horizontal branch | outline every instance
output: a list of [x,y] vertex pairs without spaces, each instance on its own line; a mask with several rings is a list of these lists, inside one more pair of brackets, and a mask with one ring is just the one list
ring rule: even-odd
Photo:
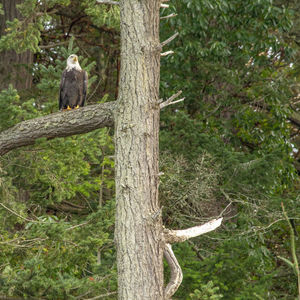
[[118,1],[106,0],[97,0],[97,3],[100,4],[106,4],[115,5],[119,5],[119,2]]
[[162,56],[166,56],[174,53],[174,51],[170,50],[171,51],[167,51],[160,54]]
[[180,98],[182,99],[179,99],[175,101],[173,101],[169,103],[168,104],[163,106],[162,108],[167,106],[172,105],[177,103],[182,102],[186,99],[184,98]]
[[223,218],[218,218],[220,219],[214,219],[202,225],[198,226],[197,226],[183,230],[174,230],[164,229],[164,234],[166,242],[167,243],[183,242],[184,241],[191,238],[207,233],[214,230],[220,226],[222,222]]
[[34,144],[37,139],[42,138],[47,138],[49,139],[59,137],[65,137],[77,134],[86,133],[99,128],[108,127],[113,126],[113,114],[115,106],[115,102],[109,102],[105,103],[92,105],[69,111],[62,111],[34,119],[24,121],[0,133],[0,156],[16,148]]
[[170,279],[165,289],[165,295],[164,299],[169,299],[174,295],[181,283],[183,278],[183,274],[180,266],[172,249],[171,245],[167,243],[164,250],[164,256],[170,268]]
[[160,17],[160,19],[166,19],[174,17],[178,16],[177,15],[176,13],[171,13],[173,14],[168,14],[170,15]]

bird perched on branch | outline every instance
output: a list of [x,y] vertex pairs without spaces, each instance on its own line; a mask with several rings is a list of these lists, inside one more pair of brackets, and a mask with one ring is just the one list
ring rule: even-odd
[[78,60],[78,55],[73,54],[68,57],[67,62],[67,66],[65,70],[64,70],[62,74],[60,86],[59,103],[59,109],[62,110],[68,109],[66,110],[76,109],[80,107],[84,106],[85,100],[86,100],[88,80],[88,75],[86,71],[81,69]]

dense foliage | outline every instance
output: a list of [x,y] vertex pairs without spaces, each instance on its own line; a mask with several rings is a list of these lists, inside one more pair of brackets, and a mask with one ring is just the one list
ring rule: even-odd
[[[160,190],[164,223],[168,228],[183,228],[223,215],[224,220],[221,230],[173,247],[184,272],[184,281],[173,299],[294,299],[297,294],[297,279],[288,262],[293,261],[291,251],[290,228],[282,213],[282,201],[296,233],[296,250],[299,256],[300,245],[297,233],[300,213],[299,182],[297,171],[299,128],[299,47],[297,39],[300,28],[296,1],[249,0],[173,0],[168,7],[161,10],[162,17],[175,13],[177,17],[161,19],[161,41],[178,31],[180,35],[163,51],[173,49],[175,54],[161,58],[161,95],[165,98],[182,89],[186,101],[167,108],[162,112],[160,142],[162,172]],[[30,299],[88,299],[102,295],[107,299],[116,299],[116,267],[113,241],[114,223],[114,150],[112,129],[101,129],[86,134],[62,139],[40,140],[33,146],[14,150],[0,159],[0,296],[17,296]],[[30,49],[34,54],[34,63],[29,66],[33,82],[31,89],[16,91],[13,83],[0,93],[0,131],[24,120],[51,113],[57,110],[59,80],[67,57],[72,53],[77,53],[82,67],[89,72],[89,87],[88,104],[114,100],[118,94],[119,52],[119,8],[111,5],[97,5],[96,1],[62,0],[41,1],[25,0],[19,8],[24,18],[8,21],[6,35],[0,38],[0,50],[14,49],[19,52]]]

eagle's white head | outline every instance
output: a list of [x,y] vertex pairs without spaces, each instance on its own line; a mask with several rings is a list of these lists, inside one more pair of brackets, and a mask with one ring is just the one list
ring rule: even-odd
[[67,68],[66,68],[68,71],[72,69],[81,70],[82,70],[79,64],[78,60],[78,56],[74,54],[73,54],[69,56],[67,60]]

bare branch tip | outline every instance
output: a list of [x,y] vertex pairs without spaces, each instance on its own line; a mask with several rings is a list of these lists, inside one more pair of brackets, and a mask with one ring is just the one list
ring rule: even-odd
[[171,13],[173,14],[168,14],[170,15],[160,17],[160,19],[166,19],[171,18],[177,16],[177,14],[175,13]]
[[187,229],[181,230],[171,230],[165,229],[164,234],[165,232],[165,238],[168,243],[182,242],[194,237],[205,234],[209,232],[213,231],[221,225],[223,218],[221,217],[222,218],[214,219],[204,224],[192,227]]
[[176,101],[173,100],[178,97],[182,92],[182,90],[180,90],[165,101],[161,103],[160,104],[160,109],[161,109],[169,105],[177,103],[183,101],[185,98],[180,99]]
[[166,52],[161,53],[161,56],[166,56],[174,53],[175,52],[171,50]]
[[170,37],[166,40],[161,43],[161,47],[163,47],[175,39],[179,34],[177,31],[175,34]]

